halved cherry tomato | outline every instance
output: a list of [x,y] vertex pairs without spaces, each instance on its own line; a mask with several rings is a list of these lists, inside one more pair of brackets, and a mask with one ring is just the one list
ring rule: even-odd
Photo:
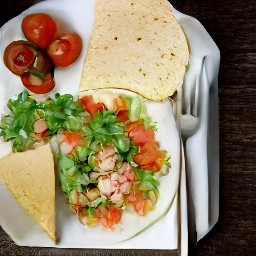
[[42,73],[48,73],[52,67],[52,63],[47,54],[33,44],[28,41],[22,40],[18,41],[14,41],[8,45],[5,49],[3,59],[6,66],[11,72],[17,75],[21,76],[25,72],[29,71],[31,68]]
[[104,227],[108,229],[112,229],[114,225],[119,223],[121,219],[122,215],[120,210],[117,208],[113,206],[109,206],[108,209],[108,213],[102,217],[98,218],[98,222],[104,226]]
[[52,73],[49,73],[45,75],[41,74],[41,76],[38,76],[30,73],[30,72],[26,72],[21,76],[21,80],[24,86],[30,91],[34,93],[40,94],[44,94],[49,92],[53,89],[55,85],[55,81],[51,74]]
[[48,54],[52,60],[55,66],[60,67],[66,67],[68,66],[76,60],[80,54],[82,47],[82,41],[80,36],[76,33],[72,33],[63,36],[51,43],[47,49]]
[[79,133],[70,133],[67,131],[64,132],[66,142],[68,142],[72,147],[76,147],[79,143],[82,138],[82,135]]
[[54,36],[57,30],[57,26],[55,21],[47,14],[43,13],[36,13],[28,15],[22,20],[22,29],[27,39],[39,46],[41,48],[45,48],[50,45],[54,38]]
[[95,103],[91,95],[89,96],[85,96],[80,99],[79,100],[79,101],[82,105],[85,111],[89,112],[92,115],[97,112],[102,112],[104,108],[104,106],[101,102]]

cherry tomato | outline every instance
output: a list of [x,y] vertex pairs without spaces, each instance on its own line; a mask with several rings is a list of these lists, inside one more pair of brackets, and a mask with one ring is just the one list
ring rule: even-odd
[[13,73],[20,76],[25,72],[30,71],[28,70],[33,69],[42,73],[48,73],[52,67],[52,63],[47,54],[33,44],[28,41],[20,40],[18,41],[14,41],[8,45],[5,49],[3,57],[4,62],[7,68]]
[[72,33],[63,36],[51,43],[49,47],[47,48],[47,52],[50,57],[52,60],[55,66],[60,67],[66,67],[68,66],[76,60],[80,54],[82,47],[82,41],[80,36],[76,33]]
[[57,30],[57,26],[55,21],[47,14],[43,13],[35,13],[33,14],[27,15],[22,21],[22,28],[23,32],[27,39],[39,46],[41,48],[45,48],[50,45],[54,38],[54,36]]
[[49,92],[53,89],[55,85],[55,81],[51,74],[52,73],[49,73],[45,75],[41,74],[31,73],[31,71],[27,72],[25,72],[21,77],[22,82],[25,87],[30,91],[34,93],[40,94],[44,94]]
[[22,40],[18,41],[15,41],[9,44],[5,49],[3,57],[4,62],[7,68],[13,73],[17,75],[20,75],[26,71],[28,71],[30,66],[32,66],[36,57],[37,53],[34,47],[32,47],[27,41],[23,41]]

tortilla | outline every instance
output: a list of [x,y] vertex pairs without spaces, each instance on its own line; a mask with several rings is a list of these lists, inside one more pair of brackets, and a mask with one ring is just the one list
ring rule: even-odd
[[50,145],[46,144],[33,150],[29,150],[24,152],[12,153],[0,159],[0,178],[13,195],[21,207],[30,215],[31,215],[52,240],[56,242],[55,229],[55,182],[54,163]]
[[186,68],[189,61],[189,50],[187,41],[183,30],[173,14],[171,4],[166,0],[96,0],[95,18],[92,32],[82,72],[80,84],[80,91],[102,88],[119,88],[133,91],[153,101],[159,101],[165,99],[173,94],[176,90],[178,86],[182,84]]

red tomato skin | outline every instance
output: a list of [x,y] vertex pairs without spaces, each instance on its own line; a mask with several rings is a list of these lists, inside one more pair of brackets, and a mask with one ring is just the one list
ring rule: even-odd
[[49,73],[45,76],[45,80],[42,80],[42,84],[40,85],[33,85],[29,80],[30,73],[28,71],[21,76],[21,80],[24,86],[31,92],[38,94],[44,94],[50,92],[55,86],[55,81],[51,74]]
[[117,115],[117,121],[120,122],[124,123],[129,120],[129,118],[126,110],[121,110],[123,111],[119,111]]
[[56,40],[51,43],[47,49],[47,52],[49,56],[52,60],[55,66],[60,67],[66,67],[73,63],[78,57],[80,55],[82,48],[82,40],[80,36],[76,33],[72,33],[63,36]]
[[[44,52],[39,48],[30,42],[23,40],[17,40],[19,41],[14,41],[8,45],[5,49],[3,57],[4,62],[6,66],[10,71],[16,75],[20,76],[31,69],[33,69],[42,73],[48,73],[52,68],[52,63],[50,59],[45,52]],[[35,59],[37,64],[35,66]]]
[[33,14],[26,15],[22,21],[22,28],[23,32],[27,39],[39,46],[39,47],[43,49],[50,45],[54,38],[54,36],[57,30],[57,26],[55,21],[52,18],[52,17],[47,14],[43,13],[33,13]]
[[27,41],[19,40],[20,41],[15,41],[9,44],[5,49],[3,57],[4,62],[6,66],[10,71],[16,75],[21,75],[25,72],[28,71],[30,66],[33,65],[34,60],[36,55],[36,50],[27,43]]

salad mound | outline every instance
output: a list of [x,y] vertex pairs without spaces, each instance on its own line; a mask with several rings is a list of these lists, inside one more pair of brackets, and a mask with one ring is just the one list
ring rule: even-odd
[[121,221],[123,211],[127,209],[134,209],[138,215],[146,215],[156,204],[159,196],[158,189],[160,176],[167,174],[170,166],[169,157],[166,151],[161,149],[155,137],[156,126],[146,112],[146,108],[142,98],[123,94],[116,95],[102,100],[96,95],[84,95],[76,101],[71,94],[56,94],[54,99],[48,99],[39,103],[25,91],[9,101],[8,106],[12,113],[1,118],[1,134],[5,141],[13,141],[13,151],[18,152],[32,149],[50,142],[55,156],[61,187],[67,198],[72,210],[76,213],[81,223],[91,226],[99,224],[110,230]]

